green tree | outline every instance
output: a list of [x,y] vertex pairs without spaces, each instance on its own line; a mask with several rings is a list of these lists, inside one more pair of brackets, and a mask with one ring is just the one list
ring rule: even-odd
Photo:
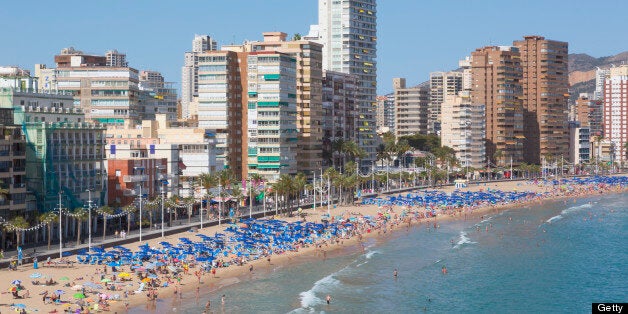
[[47,227],[48,236],[47,237],[47,249],[50,250],[52,235],[52,224],[57,223],[59,218],[58,215],[53,212],[46,212],[39,215],[38,220],[41,222],[45,222]]
[[83,221],[85,221],[88,217],[88,211],[84,208],[80,207],[78,208],[77,208],[73,211],[72,216],[76,222],[77,224],[77,231],[78,231],[77,235],[76,246],[80,245],[81,235],[82,231],[82,227]]
[[107,205],[101,206],[103,207],[98,208],[97,212],[99,212],[103,217],[103,237],[102,239],[104,243],[107,229],[107,224],[108,216],[112,215],[113,213],[113,208],[112,208]]
[[14,231],[16,235],[16,247],[21,246],[22,238],[22,229],[27,229],[30,225],[26,219],[21,216],[16,216],[8,222],[7,226],[6,224],[8,230]]
[[124,206],[121,210],[127,214],[127,233],[130,233],[130,226],[131,218],[132,214],[139,210],[138,209],[138,208],[133,205],[129,204],[131,205]]

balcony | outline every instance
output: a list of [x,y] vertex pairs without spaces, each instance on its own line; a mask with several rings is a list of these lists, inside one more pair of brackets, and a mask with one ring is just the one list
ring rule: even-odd
[[148,180],[148,176],[146,175],[124,175],[123,178],[123,182],[127,183],[130,182],[147,182]]

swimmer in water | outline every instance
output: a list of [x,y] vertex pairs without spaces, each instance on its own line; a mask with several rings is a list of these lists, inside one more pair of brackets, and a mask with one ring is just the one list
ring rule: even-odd
[[331,296],[328,294],[326,297],[326,303],[329,305],[331,301]]
[[393,275],[395,279],[397,278],[398,274],[398,272],[396,268],[395,268],[393,272]]

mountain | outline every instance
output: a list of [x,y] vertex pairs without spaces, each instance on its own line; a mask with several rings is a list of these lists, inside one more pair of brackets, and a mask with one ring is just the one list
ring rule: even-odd
[[596,58],[586,54],[569,54],[568,59],[569,78],[571,99],[577,98],[580,93],[592,93],[595,89],[595,73],[597,68],[607,69],[614,65],[620,65],[624,63],[628,63],[628,50],[615,55]]

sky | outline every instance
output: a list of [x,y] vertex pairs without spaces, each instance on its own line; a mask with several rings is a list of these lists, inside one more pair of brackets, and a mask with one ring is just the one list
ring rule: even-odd
[[[115,49],[126,54],[130,66],[140,70],[147,69],[160,71],[168,81],[179,84],[185,51],[190,51],[194,34],[207,34],[215,38],[219,45],[241,43],[245,40],[262,40],[261,33],[265,31],[283,31],[291,36],[295,33],[307,34],[310,24],[317,24],[318,0],[227,0],[180,1],[124,0],[92,1],[59,0],[55,1],[8,1],[0,7],[1,44],[0,49],[0,65],[16,65],[32,71],[35,63],[43,63],[54,68],[53,57],[63,48],[71,46],[86,53],[103,55],[108,50]],[[508,45],[525,35],[540,35],[550,39],[569,42],[570,53],[586,53],[596,57],[612,55],[628,49],[628,35],[625,24],[628,1],[616,0],[581,1],[547,0],[506,1],[446,0],[379,0],[377,9],[378,35],[378,95],[392,92],[392,77],[405,77],[410,86],[428,80],[430,72],[456,69],[458,62],[477,48],[488,45]]]

